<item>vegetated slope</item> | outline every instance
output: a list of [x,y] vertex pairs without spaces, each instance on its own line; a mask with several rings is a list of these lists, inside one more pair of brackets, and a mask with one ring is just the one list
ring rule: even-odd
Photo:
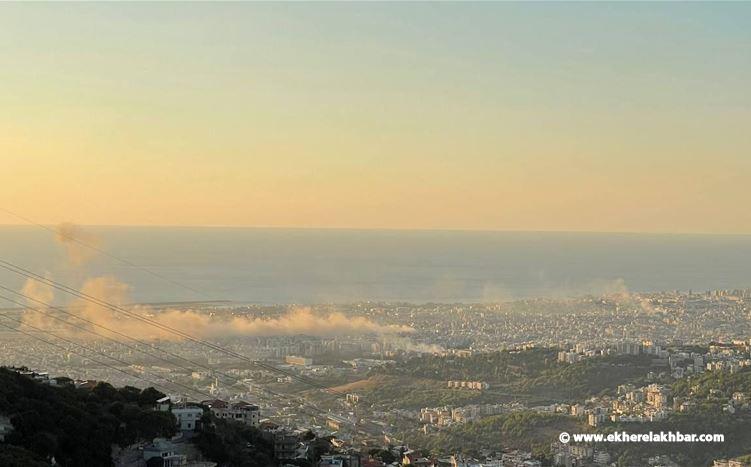
[[538,375],[546,369],[550,369],[556,365],[556,351],[549,349],[531,349],[523,351],[504,351],[485,353],[480,353],[464,357],[453,356],[425,355],[405,359],[393,365],[374,369],[374,373],[398,374],[403,376],[442,380],[454,380],[485,381],[493,385],[507,384],[521,379]]
[[556,440],[562,431],[574,433],[586,431],[586,427],[574,418],[555,414],[544,414],[525,411],[494,416],[448,428],[435,433],[408,435],[408,442],[436,454],[444,454],[460,452],[476,455],[482,450],[498,451],[504,448],[515,448],[528,449],[538,456],[546,454],[552,442]]
[[172,436],[176,430],[176,422],[171,413],[151,410],[154,402],[165,395],[152,388],[142,390],[132,387],[115,388],[107,383],[100,383],[93,389],[77,389],[72,386],[56,387],[41,383],[4,368],[0,368],[0,414],[10,417],[14,429],[0,445],[0,466],[32,465],[36,462],[48,462],[52,457],[62,466],[101,465],[111,465],[111,445],[116,444],[125,446],[140,440],[149,440],[161,436]]
[[511,386],[522,392],[568,399],[575,401],[594,395],[609,391],[614,391],[618,385],[643,380],[649,373],[659,371],[652,364],[654,360],[650,355],[633,356],[629,355],[611,356],[595,357],[571,364],[558,364],[543,371],[537,376],[520,379]]
[[[648,355],[614,355],[589,358],[573,364],[557,363],[555,351],[548,349],[533,349],[522,351],[506,351],[474,355],[470,357],[436,356],[413,357],[389,366],[372,370],[372,375],[389,377],[378,381],[380,386],[373,391],[376,398],[385,399],[391,396],[395,405],[403,408],[418,406],[432,397],[435,405],[451,405],[471,403],[499,402],[510,396],[520,400],[529,399],[576,402],[605,391],[614,391],[618,385],[630,382],[641,382],[652,371],[660,371],[653,364],[656,360]],[[485,381],[490,384],[490,391],[445,391],[447,380]]]

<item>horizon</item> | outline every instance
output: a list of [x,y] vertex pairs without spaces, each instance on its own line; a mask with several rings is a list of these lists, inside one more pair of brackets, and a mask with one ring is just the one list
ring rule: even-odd
[[[152,224],[71,224],[77,227],[89,229],[106,228],[181,229],[206,229],[292,231],[335,231],[368,232],[419,233],[444,233],[531,234],[563,234],[645,236],[695,236],[718,237],[751,237],[751,233],[741,232],[714,232],[708,231],[686,232],[656,231],[601,231],[579,230],[535,230],[513,229],[481,229],[459,228],[409,228],[387,227],[337,227],[315,226],[233,225],[205,225]],[[42,226],[46,229],[55,229],[66,222],[57,224],[9,223],[0,223],[0,228],[7,227],[33,228]]]
[[[558,232],[429,231],[310,229],[121,226],[84,227],[67,224],[54,229],[32,225],[0,227],[0,257],[41,274],[48,274],[77,287],[87,278],[116,277],[123,292],[136,302],[181,301],[198,297],[260,303],[348,303],[362,300],[415,302],[491,302],[509,298],[574,296],[612,291],[711,290],[743,289],[749,287],[748,265],[751,252],[751,236],[732,234],[719,235]],[[22,286],[19,276],[0,274],[14,290]],[[170,280],[153,282],[153,271]]]

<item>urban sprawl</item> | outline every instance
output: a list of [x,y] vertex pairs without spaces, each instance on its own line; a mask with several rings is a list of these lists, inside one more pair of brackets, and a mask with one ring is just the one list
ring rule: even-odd
[[[508,467],[624,465],[741,467],[751,465],[743,452],[720,451],[692,464],[689,452],[678,446],[640,450],[607,444],[559,442],[557,431],[604,432],[619,430],[644,433],[676,423],[684,428],[697,413],[730,426],[751,416],[751,290],[720,290],[705,292],[622,293],[574,298],[520,300],[494,304],[396,304],[363,302],[347,305],[319,305],[311,308],[319,314],[334,310],[385,325],[407,326],[413,332],[329,336],[250,336],[215,339],[216,344],[249,358],[243,361],[185,340],[159,341],[160,348],[185,360],[143,351],[108,340],[86,340],[86,349],[58,342],[68,352],[16,333],[3,333],[0,345],[1,364],[43,384],[92,388],[102,381],[115,386],[146,387],[142,379],[171,381],[181,385],[158,388],[164,393],[152,410],[173,413],[180,435],[130,446],[112,453],[117,466],[140,466],[155,456],[164,459],[164,465],[214,465],[191,445],[191,439],[211,418],[229,420],[258,429],[273,446],[276,465],[312,465],[323,467],[380,467],[400,465],[454,467]],[[275,318],[289,310],[288,306],[205,304],[192,307],[219,320],[226,317]],[[13,431],[12,414],[0,414],[0,440]],[[526,425],[538,427],[538,440],[516,432]],[[102,365],[102,354],[127,363]],[[324,438],[327,442],[324,453],[313,445]],[[9,317],[24,310],[5,310]]]

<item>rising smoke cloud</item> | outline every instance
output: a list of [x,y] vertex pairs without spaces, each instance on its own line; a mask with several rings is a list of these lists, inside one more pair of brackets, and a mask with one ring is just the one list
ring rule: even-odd
[[[252,318],[241,316],[235,316],[225,319],[192,310],[169,309],[164,311],[157,311],[148,306],[141,305],[131,306],[126,305],[128,286],[110,275],[87,280],[81,289],[82,293],[108,303],[121,307],[161,325],[204,339],[237,336],[266,336],[307,335],[321,337],[348,335],[373,334],[386,335],[412,332],[411,328],[404,326],[381,325],[363,317],[350,317],[338,312],[319,314],[308,308],[296,308],[277,318]],[[94,323],[140,339],[180,340],[180,337],[168,331],[123,315],[122,313],[86,300],[77,300],[70,309],[75,313]]]
[[[49,317],[48,312],[48,307],[41,304],[50,304],[54,299],[54,289],[50,286],[42,282],[32,279],[27,279],[21,289],[21,293],[27,297],[27,302],[30,308],[24,311],[22,318],[22,325],[48,330],[60,327],[56,325],[55,320]],[[44,276],[49,279],[51,274],[47,273]]]
[[[76,299],[67,308],[68,312],[87,321],[86,322],[67,317],[68,321],[109,338],[117,338],[119,333],[141,340],[182,340],[180,336],[152,324],[153,323],[179,331],[200,339],[243,336],[281,336],[304,335],[323,337],[370,334],[391,335],[410,333],[414,330],[407,326],[382,325],[363,317],[351,317],[339,312],[320,314],[308,308],[296,308],[277,318],[254,318],[242,316],[223,318],[193,310],[171,309],[157,311],[147,305],[128,305],[128,285],[111,276],[103,276],[87,279],[81,288],[81,293],[125,310],[129,313],[150,320],[145,322],[105,305],[101,305],[85,299]],[[25,311],[23,317],[24,324],[72,337],[91,338],[96,336],[79,328],[67,327],[49,317],[46,310],[36,302],[30,300],[30,308]],[[54,297],[51,287],[29,279],[23,287],[23,293],[32,298],[49,304]]]
[[55,230],[56,234],[55,237],[58,243],[64,247],[67,257],[71,264],[78,267],[93,259],[98,254],[97,250],[102,246],[99,237],[89,232],[85,231],[77,225],[66,222],[58,225]]
[[[130,313],[201,339],[234,336],[272,336],[305,335],[324,337],[366,334],[393,335],[413,332],[412,328],[405,326],[382,325],[363,317],[351,317],[339,312],[321,314],[313,312],[310,308],[296,308],[279,317],[271,318],[257,318],[238,316],[223,318],[188,309],[155,310],[151,307],[143,305],[130,305],[128,295],[130,287],[113,276],[102,276],[85,279],[80,289],[82,294],[124,309]],[[75,324],[111,338],[118,338],[117,334],[109,332],[102,327],[142,340],[180,340],[179,336],[151,324],[83,298],[77,298],[69,304],[67,311],[87,321],[64,318]],[[23,314],[23,324],[79,338],[92,338],[93,334],[62,324],[46,315],[51,311],[39,303],[50,304],[55,297],[53,288],[43,283],[30,279],[22,287],[22,293],[31,298],[28,309]],[[64,223],[57,227],[56,239],[65,249],[67,258],[72,266],[79,267],[96,256],[100,242],[97,237],[70,223]]]
[[623,305],[632,305],[639,306],[645,313],[654,314],[659,312],[648,299],[631,292],[627,286],[624,279],[620,278],[612,281],[603,281],[599,283],[601,289],[599,294],[607,297]]

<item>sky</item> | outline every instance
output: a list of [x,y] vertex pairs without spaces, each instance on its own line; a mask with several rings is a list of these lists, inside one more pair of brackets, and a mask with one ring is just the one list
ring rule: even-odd
[[[751,165],[751,3],[160,3],[0,4],[0,206],[39,222],[114,225],[205,225],[352,228],[750,233]],[[0,224],[20,221],[0,212]]]

